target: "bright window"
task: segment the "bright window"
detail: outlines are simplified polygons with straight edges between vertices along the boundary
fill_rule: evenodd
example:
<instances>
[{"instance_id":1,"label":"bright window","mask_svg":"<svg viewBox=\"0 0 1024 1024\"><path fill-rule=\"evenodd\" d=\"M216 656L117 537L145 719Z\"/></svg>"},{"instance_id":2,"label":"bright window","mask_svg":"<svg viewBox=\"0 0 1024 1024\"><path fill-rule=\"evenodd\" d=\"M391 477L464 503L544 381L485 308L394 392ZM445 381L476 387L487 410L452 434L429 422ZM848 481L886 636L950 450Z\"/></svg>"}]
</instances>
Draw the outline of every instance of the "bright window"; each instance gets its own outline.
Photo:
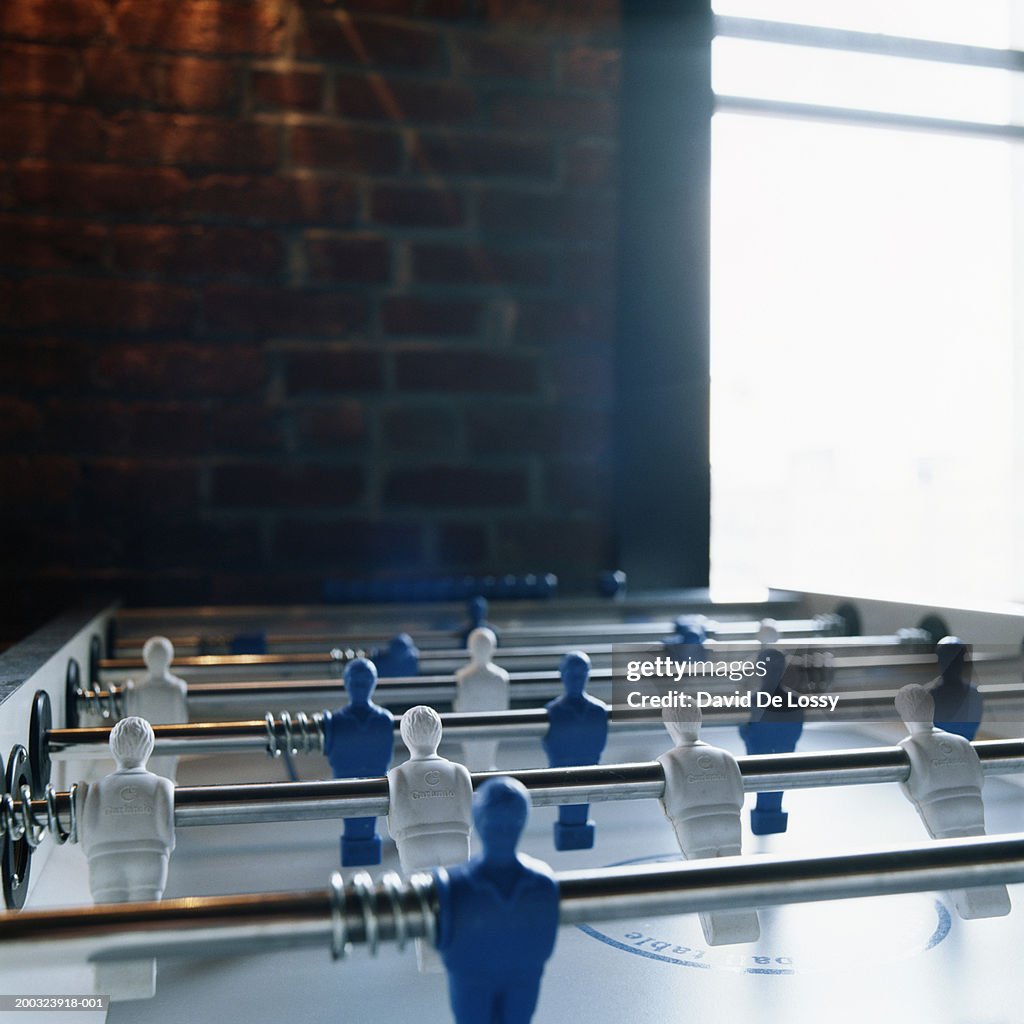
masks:
<instances>
[{"instance_id":1,"label":"bright window","mask_svg":"<svg viewBox=\"0 0 1024 1024\"><path fill-rule=\"evenodd\" d=\"M998 69L719 37L713 50L715 94L767 102L756 116L724 100L712 123L712 586L732 592L770 585L963 603L1024 598L1024 382L1021 242L1024 237L1024 144L983 128L1022 122L1022 75ZM1011 3L813 3L721 0L717 14L811 22L812 9L822 25L1010 49ZM846 121L843 108L956 120L951 130ZM828 107L826 117L793 116L792 103Z\"/></svg>"}]
</instances>

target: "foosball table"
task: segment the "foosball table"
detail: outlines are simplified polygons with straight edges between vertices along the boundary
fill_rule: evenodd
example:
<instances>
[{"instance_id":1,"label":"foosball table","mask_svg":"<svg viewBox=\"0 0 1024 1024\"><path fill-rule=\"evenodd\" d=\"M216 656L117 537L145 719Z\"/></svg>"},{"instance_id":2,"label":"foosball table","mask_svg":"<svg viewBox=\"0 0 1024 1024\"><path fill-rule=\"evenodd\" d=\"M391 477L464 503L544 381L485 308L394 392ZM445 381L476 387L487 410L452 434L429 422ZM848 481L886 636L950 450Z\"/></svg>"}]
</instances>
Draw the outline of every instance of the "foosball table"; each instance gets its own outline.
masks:
<instances>
[{"instance_id":1,"label":"foosball table","mask_svg":"<svg viewBox=\"0 0 1024 1024\"><path fill-rule=\"evenodd\" d=\"M713 604L704 591L587 599L531 598L490 602L376 603L296 608L92 609L63 616L0 657L0 753L7 759L0 818L5 913L0 916L0 990L4 1013L31 1008L57 1021L306 1020L563 1021L583 1012L596 1021L861 1021L874 1014L886 1020L1022 1024L1024 979L1015 968L1024 940L1024 690L1021 655L1024 610L940 608L822 594L773 593L763 602ZM161 898L94 903L98 833L100 781L113 778L112 726L151 713L151 771L173 780L173 845ZM124 834L155 811L139 776L114 787ZM435 832L464 844L474 789L472 855L432 864ZM373 722L375 759L357 734ZM529 803L525 825L507 808Z\"/></svg>"}]
</instances>

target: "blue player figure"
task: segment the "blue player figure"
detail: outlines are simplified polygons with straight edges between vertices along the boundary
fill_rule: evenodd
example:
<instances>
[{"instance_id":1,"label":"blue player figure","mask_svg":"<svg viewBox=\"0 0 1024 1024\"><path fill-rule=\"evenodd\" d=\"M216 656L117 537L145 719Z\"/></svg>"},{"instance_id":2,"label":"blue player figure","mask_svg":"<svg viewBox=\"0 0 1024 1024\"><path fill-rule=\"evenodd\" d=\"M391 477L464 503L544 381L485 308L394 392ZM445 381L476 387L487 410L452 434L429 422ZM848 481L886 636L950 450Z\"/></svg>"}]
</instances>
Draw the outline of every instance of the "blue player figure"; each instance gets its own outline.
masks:
<instances>
[{"instance_id":1,"label":"blue player figure","mask_svg":"<svg viewBox=\"0 0 1024 1024\"><path fill-rule=\"evenodd\" d=\"M707 638L707 633L703 624L699 621L687 616L680 616L675 621L675 633L662 639L667 654L674 660L681 663L694 659L701 659L705 657L705 650L704 645Z\"/></svg>"},{"instance_id":2,"label":"blue player figure","mask_svg":"<svg viewBox=\"0 0 1024 1024\"><path fill-rule=\"evenodd\" d=\"M524 786L515 779L500 777L486 781L473 798L473 819L484 851L463 864L436 870L439 924L436 945L447 970L450 1002L456 1024L528 1024L536 1006L544 967L553 950L559 922L559 888L547 864L516 852L529 812L529 796Z\"/></svg>"},{"instance_id":3,"label":"blue player figure","mask_svg":"<svg viewBox=\"0 0 1024 1024\"><path fill-rule=\"evenodd\" d=\"M590 659L584 652L568 652L561 660L560 671L564 694L545 705L550 727L542 742L551 768L598 764L607 741L609 708L603 702L584 693L591 667ZM554 829L555 848L560 851L593 848L596 825L588 820L589 804L562 805Z\"/></svg>"},{"instance_id":4,"label":"blue player figure","mask_svg":"<svg viewBox=\"0 0 1024 1024\"><path fill-rule=\"evenodd\" d=\"M759 708L753 712L749 721L739 728L748 755L756 755L794 752L803 728L804 713L802 708ZM766 835L786 832L788 813L782 810L783 792L759 792L755 807L751 812L751 828L754 835ZM785 695L782 680L786 666L785 656L779 650L767 649L759 655L759 661L766 665L767 670L761 681L761 690L766 693Z\"/></svg>"},{"instance_id":5,"label":"blue player figure","mask_svg":"<svg viewBox=\"0 0 1024 1024\"><path fill-rule=\"evenodd\" d=\"M467 645L469 636L476 628L489 628L494 634L496 643L500 642L500 634L496 627L487 621L488 605L487 599L481 596L476 596L469 601L467 609L469 616L469 623L461 630L460 637L463 647Z\"/></svg>"},{"instance_id":6,"label":"blue player figure","mask_svg":"<svg viewBox=\"0 0 1024 1024\"><path fill-rule=\"evenodd\" d=\"M400 633L391 639L386 649L375 648L371 653L379 678L405 678L417 676L419 672L419 651L411 637L405 633Z\"/></svg>"},{"instance_id":7,"label":"blue player figure","mask_svg":"<svg viewBox=\"0 0 1024 1024\"><path fill-rule=\"evenodd\" d=\"M377 671L372 661L360 658L349 663L344 670L344 684L349 696L349 703L335 712L325 711L323 715L324 751L330 763L334 777L338 779L380 777L387 773L392 758L394 742L394 719L390 711L377 705L370 699L377 682ZM381 839L376 830L376 817L346 818L341 842L341 863L343 867L380 864L382 849Z\"/></svg>"},{"instance_id":8,"label":"blue player figure","mask_svg":"<svg viewBox=\"0 0 1024 1024\"><path fill-rule=\"evenodd\" d=\"M959 735L968 740L975 738L983 713L983 697L972 682L971 647L955 636L948 636L937 642L936 651L941 677L940 683L930 690L935 706L935 726L942 730Z\"/></svg>"}]
</instances>

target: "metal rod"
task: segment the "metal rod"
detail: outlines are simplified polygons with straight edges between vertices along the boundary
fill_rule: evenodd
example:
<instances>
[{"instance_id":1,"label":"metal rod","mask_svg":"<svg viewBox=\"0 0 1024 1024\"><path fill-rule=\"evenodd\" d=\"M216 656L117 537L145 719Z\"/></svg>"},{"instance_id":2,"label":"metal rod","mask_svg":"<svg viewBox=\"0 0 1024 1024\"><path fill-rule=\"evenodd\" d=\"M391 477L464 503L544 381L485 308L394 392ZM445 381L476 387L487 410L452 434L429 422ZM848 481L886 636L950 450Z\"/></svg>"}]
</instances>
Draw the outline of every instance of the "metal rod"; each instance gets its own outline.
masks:
<instances>
[{"instance_id":1,"label":"metal rod","mask_svg":"<svg viewBox=\"0 0 1024 1024\"><path fill-rule=\"evenodd\" d=\"M386 777L368 779L178 787L175 792L175 825L188 826L380 816L389 812L389 791ZM903 782L910 776L910 761L901 747L879 747L822 752L745 756L737 759L746 792L755 792ZM657 762L473 773L474 788L493 776L509 776L518 779L529 790L533 806L607 802L662 797L664 790L664 773ZM973 742L985 776L1024 772L1024 738ZM57 815L66 819L70 801L69 793L56 793ZM46 821L46 800L31 801L32 817ZM15 816L20 810L20 801L13 801Z\"/></svg>"},{"instance_id":2,"label":"metal rod","mask_svg":"<svg viewBox=\"0 0 1024 1024\"><path fill-rule=\"evenodd\" d=\"M209 722L153 726L156 742L154 754L171 756L263 751L273 755L285 751L292 753L322 753L322 712L309 715L282 713L275 717L270 713L261 720ZM545 709L527 708L506 711L471 713L444 713L440 715L445 740L541 739L548 732L549 722ZM835 713L811 708L804 713L809 720L845 721L879 718L892 710L893 695L890 691L875 692L837 691L838 703ZM49 730L47 734L47 753L52 757L85 756L106 756L110 730L109 726ZM608 724L614 733L661 731L661 713L645 709L614 709ZM709 707L703 713L707 725L735 724L749 719L749 712L743 709ZM981 687L986 703L1024 701L1024 687L1018 685L1000 686L994 685ZM395 737L398 744L401 715L395 717Z\"/></svg>"},{"instance_id":3,"label":"metal rod","mask_svg":"<svg viewBox=\"0 0 1024 1024\"><path fill-rule=\"evenodd\" d=\"M40 955L103 961L178 955L196 956L215 949L219 955L262 952L284 947L323 946L342 956L350 943L367 943L374 952L378 944L436 935L438 908L434 876L416 875L406 882L391 874L376 885L363 873L346 884L336 872L327 890L173 899L159 903L121 904L0 915L0 949L6 964L37 963ZM669 915L1024 882L1024 833L1002 836L952 840L860 853L803 858L743 857L557 872L562 925L653 915Z\"/></svg>"},{"instance_id":4,"label":"metal rod","mask_svg":"<svg viewBox=\"0 0 1024 1024\"><path fill-rule=\"evenodd\" d=\"M362 647L335 646L330 649L295 651L260 654L200 654L175 656L174 666L180 669L228 669L324 666L339 673L352 658L369 656ZM571 643L542 643L501 646L495 653L495 661L500 664L541 660L548 664L556 664L559 658L570 651L582 648L593 658L606 658L615 655L634 657L665 655L668 649L662 640L608 640L608 632L596 627L594 632ZM771 645L783 650L841 650L869 657L877 651L903 665L902 656L889 654L892 649L905 649L911 661L936 663L932 646L923 635L911 640L895 634L855 637L816 635L799 638L792 635ZM762 644L752 637L746 638L748 623L741 623L739 632L733 633L725 623L718 638L705 641L709 655L760 651ZM439 649L426 648L419 651L419 663L436 672L441 664L464 665L468 658L466 650L457 648ZM142 670L145 666L141 656L102 658L99 663L100 671ZM660 636L672 633L668 628Z\"/></svg>"}]
</instances>

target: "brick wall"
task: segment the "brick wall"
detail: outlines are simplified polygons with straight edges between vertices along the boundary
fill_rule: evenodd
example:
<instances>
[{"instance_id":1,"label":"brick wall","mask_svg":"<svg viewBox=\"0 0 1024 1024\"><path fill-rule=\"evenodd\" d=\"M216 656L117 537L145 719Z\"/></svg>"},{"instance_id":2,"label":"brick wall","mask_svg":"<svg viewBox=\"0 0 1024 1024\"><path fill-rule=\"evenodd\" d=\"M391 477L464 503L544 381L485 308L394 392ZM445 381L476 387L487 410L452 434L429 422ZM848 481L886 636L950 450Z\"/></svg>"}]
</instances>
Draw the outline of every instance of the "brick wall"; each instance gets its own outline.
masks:
<instances>
[{"instance_id":1,"label":"brick wall","mask_svg":"<svg viewBox=\"0 0 1024 1024\"><path fill-rule=\"evenodd\" d=\"M289 0L6 0L0 8L0 473L8 618L51 611L100 586L146 602L316 599L324 577L555 570L569 586L587 584L609 563L609 425L619 40L616 0L365 0L347 5Z\"/></svg>"}]
</instances>

